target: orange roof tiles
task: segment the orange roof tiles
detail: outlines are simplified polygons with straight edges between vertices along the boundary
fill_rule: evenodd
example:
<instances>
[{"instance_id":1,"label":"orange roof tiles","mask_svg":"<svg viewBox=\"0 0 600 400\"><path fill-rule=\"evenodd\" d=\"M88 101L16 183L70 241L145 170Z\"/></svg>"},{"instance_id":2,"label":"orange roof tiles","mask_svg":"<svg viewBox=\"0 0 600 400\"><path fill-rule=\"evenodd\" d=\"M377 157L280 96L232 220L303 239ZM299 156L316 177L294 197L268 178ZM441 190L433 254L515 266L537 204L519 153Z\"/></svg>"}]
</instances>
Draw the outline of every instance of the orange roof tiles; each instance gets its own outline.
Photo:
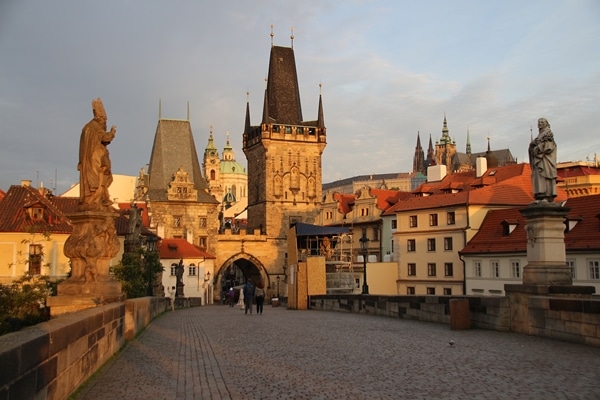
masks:
<instances>
[{"instance_id":1,"label":"orange roof tiles","mask_svg":"<svg viewBox=\"0 0 600 400\"><path fill-rule=\"evenodd\" d=\"M486 216L478 232L460 252L462 254L500 253L526 252L527 236L525 230L526 219L518 211L525 207L517 207L508 209L490 211ZM567 219L577 220L577 223L569 232L565 233L565 246L567 251L600 251L600 195L585 196L569 199L564 206L570 209ZM505 224L516 224L515 229L509 234L506 230Z\"/></svg>"},{"instance_id":2,"label":"orange roof tiles","mask_svg":"<svg viewBox=\"0 0 600 400\"><path fill-rule=\"evenodd\" d=\"M161 259L189 259L194 258L215 259L216 257L206 252L184 239L178 239L173 238L169 239L162 239L158 244L159 255Z\"/></svg>"}]
</instances>

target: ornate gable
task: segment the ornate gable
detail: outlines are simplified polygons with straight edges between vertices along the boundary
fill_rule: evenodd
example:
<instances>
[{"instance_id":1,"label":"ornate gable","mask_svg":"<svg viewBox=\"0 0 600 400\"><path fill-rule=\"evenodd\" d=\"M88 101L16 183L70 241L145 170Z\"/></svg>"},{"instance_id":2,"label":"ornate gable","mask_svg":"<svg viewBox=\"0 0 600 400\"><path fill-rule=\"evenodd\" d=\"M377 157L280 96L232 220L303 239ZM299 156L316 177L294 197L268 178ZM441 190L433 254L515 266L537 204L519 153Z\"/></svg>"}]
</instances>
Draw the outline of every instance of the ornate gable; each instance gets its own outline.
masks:
<instances>
[{"instance_id":1,"label":"ornate gable","mask_svg":"<svg viewBox=\"0 0 600 400\"><path fill-rule=\"evenodd\" d=\"M194 187L194 183L190 181L190 178L188 173L184 171L182 167L179 167L178 171L174 175L172 180L169 185L167 196L169 201L196 201L197 197L197 191Z\"/></svg>"}]
</instances>

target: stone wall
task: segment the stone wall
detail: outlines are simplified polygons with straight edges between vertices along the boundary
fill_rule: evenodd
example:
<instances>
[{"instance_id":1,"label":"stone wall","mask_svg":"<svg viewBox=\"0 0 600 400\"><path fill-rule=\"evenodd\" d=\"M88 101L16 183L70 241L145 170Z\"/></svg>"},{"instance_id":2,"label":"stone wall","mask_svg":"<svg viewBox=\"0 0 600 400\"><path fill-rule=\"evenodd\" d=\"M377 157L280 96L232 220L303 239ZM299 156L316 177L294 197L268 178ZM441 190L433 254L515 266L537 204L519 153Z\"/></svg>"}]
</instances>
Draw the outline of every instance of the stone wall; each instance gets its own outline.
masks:
<instances>
[{"instance_id":1,"label":"stone wall","mask_svg":"<svg viewBox=\"0 0 600 400\"><path fill-rule=\"evenodd\" d=\"M124 345L126 340L133 338L150 323L152 319L169 308L169 298L144 298L128 300L123 303L114 303L64 315L43 323L9 334L0 336L0 400L34 399L65 399L93 374L100 367Z\"/></svg>"},{"instance_id":2,"label":"stone wall","mask_svg":"<svg viewBox=\"0 0 600 400\"><path fill-rule=\"evenodd\" d=\"M470 327L502 331L513 331L543 337L600 347L600 298L572 298L557 296L531 296L526 299L527 314L521 321L514 321L515 317L511 313L511 301L509 297L443 296L407 296L345 295L310 296L310 309L317 310L363 313L416 320L451 324L450 301L454 299L467 299L469 304ZM513 309L524 305L512 304ZM519 325L518 330L514 325Z\"/></svg>"}]
</instances>

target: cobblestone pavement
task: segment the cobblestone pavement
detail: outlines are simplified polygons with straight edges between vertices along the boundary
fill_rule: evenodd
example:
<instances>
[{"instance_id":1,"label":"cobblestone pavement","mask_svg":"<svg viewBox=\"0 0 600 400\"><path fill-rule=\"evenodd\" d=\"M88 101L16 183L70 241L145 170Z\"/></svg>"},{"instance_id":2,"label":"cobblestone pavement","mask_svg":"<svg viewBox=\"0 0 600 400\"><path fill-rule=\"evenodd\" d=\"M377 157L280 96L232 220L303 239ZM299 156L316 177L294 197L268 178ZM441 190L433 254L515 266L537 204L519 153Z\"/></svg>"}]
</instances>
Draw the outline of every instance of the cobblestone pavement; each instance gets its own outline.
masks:
<instances>
[{"instance_id":1,"label":"cobblestone pavement","mask_svg":"<svg viewBox=\"0 0 600 400\"><path fill-rule=\"evenodd\" d=\"M600 349L586 346L515 334L481 330L453 331L446 325L374 316L317 311L302 311L266 306L263 315L246 314L237 307L215 305L168 312L154 321L137 339L129 343L121 354L112 360L79 391L78 399L436 399L600 399Z\"/></svg>"}]
</instances>

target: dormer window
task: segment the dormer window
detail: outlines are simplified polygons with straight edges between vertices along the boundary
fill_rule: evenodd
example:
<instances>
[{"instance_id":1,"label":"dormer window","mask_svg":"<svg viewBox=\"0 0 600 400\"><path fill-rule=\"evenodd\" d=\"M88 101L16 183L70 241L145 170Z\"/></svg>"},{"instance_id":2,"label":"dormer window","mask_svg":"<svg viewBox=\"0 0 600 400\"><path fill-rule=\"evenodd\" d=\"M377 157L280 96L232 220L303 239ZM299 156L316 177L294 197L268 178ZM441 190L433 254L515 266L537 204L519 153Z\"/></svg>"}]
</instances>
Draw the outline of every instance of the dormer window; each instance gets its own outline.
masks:
<instances>
[{"instance_id":1,"label":"dormer window","mask_svg":"<svg viewBox=\"0 0 600 400\"><path fill-rule=\"evenodd\" d=\"M35 206L28 209L30 217L34 220L42 220L44 217L44 209L43 207Z\"/></svg>"},{"instance_id":2,"label":"dormer window","mask_svg":"<svg viewBox=\"0 0 600 400\"><path fill-rule=\"evenodd\" d=\"M565 233L567 233L571 231L582 219L581 217L567 217L564 222L566 226Z\"/></svg>"},{"instance_id":3,"label":"dormer window","mask_svg":"<svg viewBox=\"0 0 600 400\"><path fill-rule=\"evenodd\" d=\"M518 223L517 221L513 221L505 220L502 222L503 228L503 236L509 236L514 230L518 225Z\"/></svg>"}]
</instances>

